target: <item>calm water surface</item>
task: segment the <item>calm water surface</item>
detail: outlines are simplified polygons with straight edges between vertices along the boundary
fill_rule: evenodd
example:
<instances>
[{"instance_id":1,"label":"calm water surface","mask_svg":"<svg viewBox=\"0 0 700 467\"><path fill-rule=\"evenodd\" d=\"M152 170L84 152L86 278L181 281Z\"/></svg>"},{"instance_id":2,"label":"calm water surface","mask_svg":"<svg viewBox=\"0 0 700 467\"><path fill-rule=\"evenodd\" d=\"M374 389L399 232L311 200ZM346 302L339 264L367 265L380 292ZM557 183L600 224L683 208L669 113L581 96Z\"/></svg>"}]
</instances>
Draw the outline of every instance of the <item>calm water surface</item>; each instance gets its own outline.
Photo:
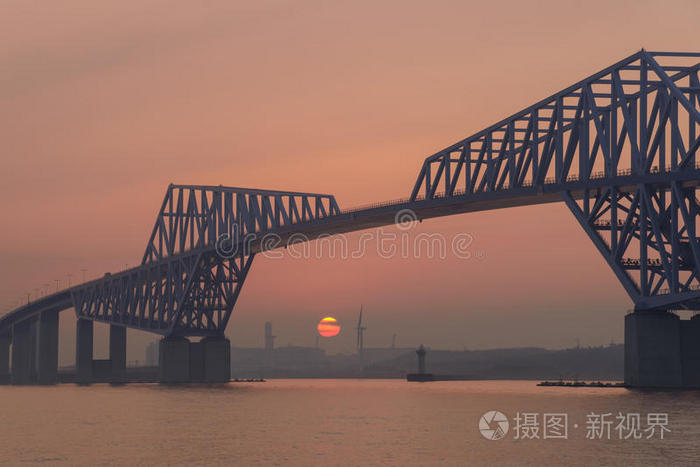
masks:
<instances>
[{"instance_id":1,"label":"calm water surface","mask_svg":"<svg viewBox=\"0 0 700 467\"><path fill-rule=\"evenodd\" d=\"M164 387L149 384L114 387L108 385L39 387L0 386L0 464L123 465L192 465L215 464L261 465L425 465L512 464L621 465L698 464L700 460L700 392L635 392L619 389L567 388L538 388L533 381L487 381L414 383L392 380L275 380L262 383L235 383L219 386ZM618 440L614 430L610 440L586 439L586 415L606 413L640 413L645 421L647 412L668 413L670 431L664 438ZM568 413L568 439L514 440L513 419L517 413ZM485 440L477 427L480 416L488 410L499 410L510 418L510 431L502 440Z\"/></svg>"}]
</instances>

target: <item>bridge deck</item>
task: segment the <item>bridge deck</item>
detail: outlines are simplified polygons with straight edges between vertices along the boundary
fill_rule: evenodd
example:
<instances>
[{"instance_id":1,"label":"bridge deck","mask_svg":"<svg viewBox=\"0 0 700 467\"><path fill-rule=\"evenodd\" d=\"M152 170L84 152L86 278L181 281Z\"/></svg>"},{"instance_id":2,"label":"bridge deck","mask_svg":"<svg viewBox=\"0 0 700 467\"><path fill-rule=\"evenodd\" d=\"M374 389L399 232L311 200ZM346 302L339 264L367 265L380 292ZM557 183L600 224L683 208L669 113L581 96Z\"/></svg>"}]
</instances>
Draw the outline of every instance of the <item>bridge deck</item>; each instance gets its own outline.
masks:
<instances>
[{"instance_id":1,"label":"bridge deck","mask_svg":"<svg viewBox=\"0 0 700 467\"><path fill-rule=\"evenodd\" d=\"M521 187L490 192L462 194L456 193L450 196L435 195L432 199L419 199L412 201L408 198L373 204L343 211L339 214L311 223L268 232L279 236L284 241L296 233L302 233L312 240L326 234L332 235L346 233L395 224L397 213L403 210L411 210L420 220L465 213L543 204L563 201L561 193L567 191L576 199L581 199L587 190L604 189L612 185L623 193L633 193L640 183L655 184L661 189L670 189L670 182L665 172L656 174L624 175L612 178L583 180L571 179L566 183L547 183L538 187ZM678 174L673 178L685 187L700 186L700 168L692 171L686 171ZM251 242L251 252L261 252L260 242Z\"/></svg>"}]
</instances>

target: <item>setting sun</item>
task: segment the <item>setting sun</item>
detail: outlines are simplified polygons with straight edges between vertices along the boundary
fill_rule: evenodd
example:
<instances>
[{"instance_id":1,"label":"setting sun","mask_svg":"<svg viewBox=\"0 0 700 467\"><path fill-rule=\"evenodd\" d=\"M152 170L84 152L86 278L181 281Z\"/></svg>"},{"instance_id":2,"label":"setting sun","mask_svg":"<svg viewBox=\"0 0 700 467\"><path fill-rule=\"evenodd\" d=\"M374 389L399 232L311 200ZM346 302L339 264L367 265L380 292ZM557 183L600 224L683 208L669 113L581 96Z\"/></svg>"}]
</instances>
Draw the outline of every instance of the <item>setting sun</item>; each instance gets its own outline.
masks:
<instances>
[{"instance_id":1,"label":"setting sun","mask_svg":"<svg viewBox=\"0 0 700 467\"><path fill-rule=\"evenodd\" d=\"M340 326L335 318L329 317L324 317L319 323L317 327L319 334L323 337L332 337L338 335L340 331Z\"/></svg>"}]
</instances>

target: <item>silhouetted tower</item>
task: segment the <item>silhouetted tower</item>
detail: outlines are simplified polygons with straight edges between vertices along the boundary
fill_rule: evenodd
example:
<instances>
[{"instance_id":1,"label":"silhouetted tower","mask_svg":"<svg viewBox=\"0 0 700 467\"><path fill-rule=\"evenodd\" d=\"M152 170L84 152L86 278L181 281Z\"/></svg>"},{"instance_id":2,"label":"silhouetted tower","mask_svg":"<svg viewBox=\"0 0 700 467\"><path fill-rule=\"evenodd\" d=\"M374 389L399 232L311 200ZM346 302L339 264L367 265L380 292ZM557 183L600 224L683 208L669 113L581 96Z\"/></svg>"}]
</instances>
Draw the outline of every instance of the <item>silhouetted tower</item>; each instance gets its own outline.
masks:
<instances>
[{"instance_id":1,"label":"silhouetted tower","mask_svg":"<svg viewBox=\"0 0 700 467\"><path fill-rule=\"evenodd\" d=\"M423 345L421 344L419 348L415 351L418 357L418 373L420 374L424 374L425 372L425 359L426 351Z\"/></svg>"},{"instance_id":2,"label":"silhouetted tower","mask_svg":"<svg viewBox=\"0 0 700 467\"><path fill-rule=\"evenodd\" d=\"M367 328L362 326L362 316L363 308L361 304L358 322L357 329L356 327L357 333L357 349L361 362L363 359L363 351L364 347L363 338L363 334L366 329Z\"/></svg>"},{"instance_id":3,"label":"silhouetted tower","mask_svg":"<svg viewBox=\"0 0 700 467\"><path fill-rule=\"evenodd\" d=\"M396 339L397 335L395 333L392 335L392 339L391 348L394 349L395 349Z\"/></svg>"},{"instance_id":4,"label":"silhouetted tower","mask_svg":"<svg viewBox=\"0 0 700 467\"><path fill-rule=\"evenodd\" d=\"M265 349L268 356L271 355L274 348L274 340L276 336L272 336L272 326L271 322L265 322Z\"/></svg>"}]
</instances>

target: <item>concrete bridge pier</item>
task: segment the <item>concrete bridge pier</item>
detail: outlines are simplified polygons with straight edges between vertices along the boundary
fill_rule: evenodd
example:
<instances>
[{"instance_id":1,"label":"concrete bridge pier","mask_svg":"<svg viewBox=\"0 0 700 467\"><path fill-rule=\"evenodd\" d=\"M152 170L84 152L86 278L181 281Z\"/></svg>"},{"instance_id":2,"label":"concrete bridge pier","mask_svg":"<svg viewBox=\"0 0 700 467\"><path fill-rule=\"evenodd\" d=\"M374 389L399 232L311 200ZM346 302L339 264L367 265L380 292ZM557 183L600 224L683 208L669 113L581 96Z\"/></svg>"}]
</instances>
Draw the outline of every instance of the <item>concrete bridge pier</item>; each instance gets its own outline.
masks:
<instances>
[{"instance_id":1,"label":"concrete bridge pier","mask_svg":"<svg viewBox=\"0 0 700 467\"><path fill-rule=\"evenodd\" d=\"M93 351L94 337L94 321L78 318L76 330L76 382L80 384L89 384L93 382L104 382L121 383L126 382L126 328L122 326L110 325L109 336L109 359L103 360L95 360Z\"/></svg>"},{"instance_id":2,"label":"concrete bridge pier","mask_svg":"<svg viewBox=\"0 0 700 467\"><path fill-rule=\"evenodd\" d=\"M20 322L14 323L12 327L12 360L11 383L14 385L22 385L31 384L36 381L36 337L37 319L29 319Z\"/></svg>"},{"instance_id":3,"label":"concrete bridge pier","mask_svg":"<svg viewBox=\"0 0 700 467\"><path fill-rule=\"evenodd\" d=\"M37 334L36 339L37 343L36 356L37 384L56 384L58 381L58 332L59 314L58 310L43 311L39 316L37 324Z\"/></svg>"},{"instance_id":4,"label":"concrete bridge pier","mask_svg":"<svg viewBox=\"0 0 700 467\"><path fill-rule=\"evenodd\" d=\"M625 384L630 387L649 388L681 388L700 387L700 316L696 316L689 320L681 320L678 315L665 311L644 310L631 313L625 316Z\"/></svg>"},{"instance_id":5,"label":"concrete bridge pier","mask_svg":"<svg viewBox=\"0 0 700 467\"><path fill-rule=\"evenodd\" d=\"M0 335L0 384L9 384L11 376L10 375L9 357L10 355L10 347L12 339L10 333Z\"/></svg>"},{"instance_id":6,"label":"concrete bridge pier","mask_svg":"<svg viewBox=\"0 0 700 467\"><path fill-rule=\"evenodd\" d=\"M204 382L229 382L231 374L231 358L230 354L231 350L230 341L221 335L216 337L205 337L200 343L203 348L203 356Z\"/></svg>"},{"instance_id":7,"label":"concrete bridge pier","mask_svg":"<svg viewBox=\"0 0 700 467\"><path fill-rule=\"evenodd\" d=\"M174 336L161 339L159 346L160 381L167 384L191 382L228 382L230 378L230 341L223 336L207 337L198 342L190 342L187 338Z\"/></svg>"},{"instance_id":8,"label":"concrete bridge pier","mask_svg":"<svg viewBox=\"0 0 700 467\"><path fill-rule=\"evenodd\" d=\"M204 355L204 347L203 340L198 342L190 342L189 347L189 380L192 382L205 382Z\"/></svg>"},{"instance_id":9,"label":"concrete bridge pier","mask_svg":"<svg viewBox=\"0 0 700 467\"><path fill-rule=\"evenodd\" d=\"M159 345L159 364L160 382L168 384L190 382L190 342L186 337L166 337L160 340Z\"/></svg>"},{"instance_id":10,"label":"concrete bridge pier","mask_svg":"<svg viewBox=\"0 0 700 467\"><path fill-rule=\"evenodd\" d=\"M93 321L85 319L78 319L76 329L76 357L75 361L76 371L76 382L79 384L88 384L92 382L93 371Z\"/></svg>"},{"instance_id":11,"label":"concrete bridge pier","mask_svg":"<svg viewBox=\"0 0 700 467\"><path fill-rule=\"evenodd\" d=\"M696 315L689 320L681 320L680 336L682 364L681 363L683 384L689 387L700 388L700 315Z\"/></svg>"},{"instance_id":12,"label":"concrete bridge pier","mask_svg":"<svg viewBox=\"0 0 700 467\"><path fill-rule=\"evenodd\" d=\"M109 344L109 354L111 365L111 382L116 383L121 383L126 381L126 327L110 325Z\"/></svg>"}]
</instances>

